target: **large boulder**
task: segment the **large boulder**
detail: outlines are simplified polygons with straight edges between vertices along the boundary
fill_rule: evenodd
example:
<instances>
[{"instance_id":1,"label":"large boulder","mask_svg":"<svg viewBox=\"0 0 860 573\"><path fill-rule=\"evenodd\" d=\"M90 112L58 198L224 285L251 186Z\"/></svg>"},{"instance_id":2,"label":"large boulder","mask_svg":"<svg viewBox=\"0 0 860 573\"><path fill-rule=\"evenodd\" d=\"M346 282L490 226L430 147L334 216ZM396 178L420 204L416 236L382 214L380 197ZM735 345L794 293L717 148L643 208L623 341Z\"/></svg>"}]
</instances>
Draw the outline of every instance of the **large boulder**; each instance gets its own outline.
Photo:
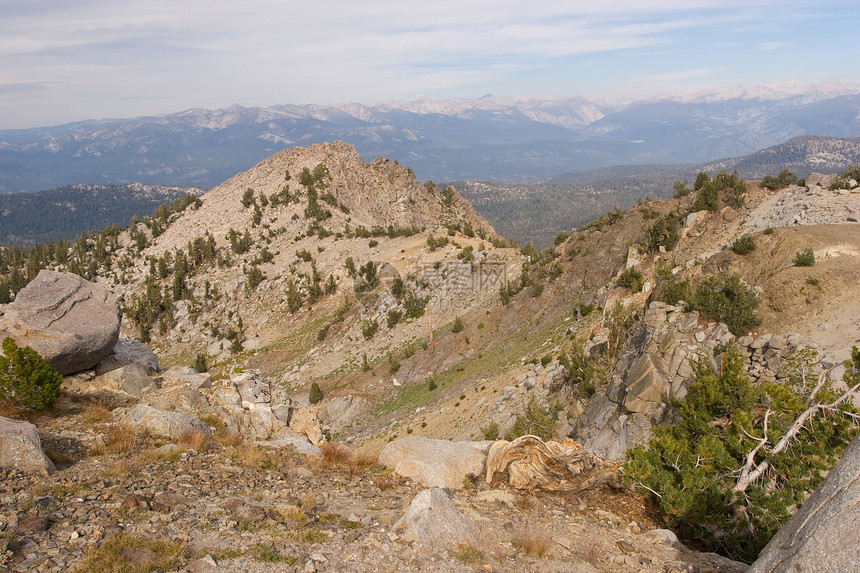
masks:
<instances>
[{"instance_id":1,"label":"large boulder","mask_svg":"<svg viewBox=\"0 0 860 573\"><path fill-rule=\"evenodd\" d=\"M446 441L417 436L410 436L389 442L379 455L379 463L394 470L397 474L414 480L427 486L454 489L463 489L466 478L481 476L484 472L486 453L474 446L467 443Z\"/></svg>"},{"instance_id":2,"label":"large boulder","mask_svg":"<svg viewBox=\"0 0 860 573\"><path fill-rule=\"evenodd\" d=\"M151 349L144 343L138 340L126 339L119 339L109 355L96 367L96 374L101 375L115 369L134 364L138 364L144 367L148 373L155 373L159 372L159 366L157 357Z\"/></svg>"},{"instance_id":3,"label":"large boulder","mask_svg":"<svg viewBox=\"0 0 860 573\"><path fill-rule=\"evenodd\" d=\"M13 338L19 346L31 346L50 363L53 368L65 376L93 367L110 354L119 339L121 312L116 299L111 292L74 274L42 270L37 277L19 292L13 302L5 306L0 321L0 338L8 336Z\"/></svg>"},{"instance_id":4,"label":"large boulder","mask_svg":"<svg viewBox=\"0 0 860 573\"><path fill-rule=\"evenodd\" d=\"M166 437L170 439L178 439L194 432L202 432L208 436L211 432L209 427L196 417L190 413L160 410L145 404L138 404L132 407L118 410L115 414L118 420L148 431L154 435Z\"/></svg>"},{"instance_id":5,"label":"large boulder","mask_svg":"<svg viewBox=\"0 0 860 573\"><path fill-rule=\"evenodd\" d=\"M314 446L318 446L326 440L318 418L314 410L308 406L304 408L298 408L292 411L289 423L289 428L299 434L306 436Z\"/></svg>"},{"instance_id":6,"label":"large boulder","mask_svg":"<svg viewBox=\"0 0 860 573\"><path fill-rule=\"evenodd\" d=\"M139 363L133 363L110 371L102 375L93 377L89 372L66 378L62 386L68 391L80 394L110 396L126 403L128 398L140 399L159 388L156 380L150 376L145 366Z\"/></svg>"},{"instance_id":7,"label":"large boulder","mask_svg":"<svg viewBox=\"0 0 860 573\"><path fill-rule=\"evenodd\" d=\"M459 544L474 545L478 544L480 532L477 526L457 509L447 491L439 488L432 488L420 492L410 504L403 518L395 524L395 530L402 530L404 537L409 541L416 542L436 550L447 550Z\"/></svg>"},{"instance_id":8,"label":"large boulder","mask_svg":"<svg viewBox=\"0 0 860 573\"><path fill-rule=\"evenodd\" d=\"M821 572L860 572L860 554L858 550L857 533L860 529L860 437L853 440L843 454L840 460L822 483L801 507L799 511L776 533L747 573L766 573L788 571Z\"/></svg>"},{"instance_id":9,"label":"large boulder","mask_svg":"<svg viewBox=\"0 0 860 573\"><path fill-rule=\"evenodd\" d=\"M0 467L7 468L13 468L26 472L36 472L44 474L48 474L56 471L53 463L43 452L38 432L35 426L28 422L9 419L0 416Z\"/></svg>"}]
</instances>

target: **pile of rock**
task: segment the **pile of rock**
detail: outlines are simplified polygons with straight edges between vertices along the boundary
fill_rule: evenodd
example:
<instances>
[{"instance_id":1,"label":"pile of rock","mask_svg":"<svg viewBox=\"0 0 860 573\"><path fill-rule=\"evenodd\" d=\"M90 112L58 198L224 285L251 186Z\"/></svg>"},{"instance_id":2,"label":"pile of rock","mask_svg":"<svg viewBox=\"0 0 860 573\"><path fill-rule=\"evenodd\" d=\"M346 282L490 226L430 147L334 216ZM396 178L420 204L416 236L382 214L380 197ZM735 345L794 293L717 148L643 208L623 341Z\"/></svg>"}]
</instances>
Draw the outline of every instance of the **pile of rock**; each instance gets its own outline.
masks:
<instances>
[{"instance_id":1,"label":"pile of rock","mask_svg":"<svg viewBox=\"0 0 860 573\"><path fill-rule=\"evenodd\" d=\"M761 231L769 227L788 227L794 225L827 224L857 222L860 217L860 186L850 189L830 190L829 186L837 174L826 175L813 173L806 178L806 186L792 186L778 192L767 198L755 208L745 225L752 231Z\"/></svg>"}]
</instances>

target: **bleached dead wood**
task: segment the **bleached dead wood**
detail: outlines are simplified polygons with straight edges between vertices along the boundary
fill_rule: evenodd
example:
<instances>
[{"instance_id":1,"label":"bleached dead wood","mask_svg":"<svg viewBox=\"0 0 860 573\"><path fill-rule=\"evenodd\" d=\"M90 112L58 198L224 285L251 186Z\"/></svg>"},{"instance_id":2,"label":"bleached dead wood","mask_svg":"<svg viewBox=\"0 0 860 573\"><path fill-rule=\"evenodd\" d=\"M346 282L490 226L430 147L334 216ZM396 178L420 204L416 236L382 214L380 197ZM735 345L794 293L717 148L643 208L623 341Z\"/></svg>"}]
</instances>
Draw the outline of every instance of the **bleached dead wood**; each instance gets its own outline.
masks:
<instances>
[{"instance_id":1,"label":"bleached dead wood","mask_svg":"<svg viewBox=\"0 0 860 573\"><path fill-rule=\"evenodd\" d=\"M507 473L508 483L513 488L532 490L539 488L550 491L582 491L616 479L618 474L617 466L605 462L594 454L584 451L580 445L572 440L567 439L560 443L553 441L545 442L537 436L527 435L518 438L511 442L504 440L496 441L490 448L487 459L486 483L492 483L497 473Z\"/></svg>"},{"instance_id":2,"label":"bleached dead wood","mask_svg":"<svg viewBox=\"0 0 860 573\"><path fill-rule=\"evenodd\" d=\"M860 387L860 382L844 392L841 396L831 403L827 404L818 403L811 405L797 416L789 428L770 451L770 454L775 455L785 450L810 418L821 411L826 412L837 410L839 406L849 399ZM753 451L748 454L745 465L741 468L740 476L733 490L740 493L744 492L753 483L769 468L769 463L766 459L755 465L755 455L769 440L767 433L767 414L762 438L754 438L760 442ZM824 384L825 378L830 372L826 371L820 374L819 380L811 396L813 397Z\"/></svg>"}]
</instances>

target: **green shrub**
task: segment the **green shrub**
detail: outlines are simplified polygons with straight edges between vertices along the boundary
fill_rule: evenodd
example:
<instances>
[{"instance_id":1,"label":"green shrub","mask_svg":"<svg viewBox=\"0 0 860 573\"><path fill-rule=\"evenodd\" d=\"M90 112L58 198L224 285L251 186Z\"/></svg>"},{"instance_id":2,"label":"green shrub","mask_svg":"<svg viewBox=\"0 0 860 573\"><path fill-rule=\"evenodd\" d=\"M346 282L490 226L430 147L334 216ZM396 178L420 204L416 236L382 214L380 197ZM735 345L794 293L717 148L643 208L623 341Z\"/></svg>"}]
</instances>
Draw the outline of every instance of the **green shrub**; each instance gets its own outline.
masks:
<instances>
[{"instance_id":1,"label":"green shrub","mask_svg":"<svg viewBox=\"0 0 860 573\"><path fill-rule=\"evenodd\" d=\"M695 201L691 207L691 211L695 212L704 210L709 211L717 211L719 195L718 190L709 184L698 190Z\"/></svg>"},{"instance_id":2,"label":"green shrub","mask_svg":"<svg viewBox=\"0 0 860 573\"><path fill-rule=\"evenodd\" d=\"M308 397L310 404L315 404L319 402L323 399L324 395L322 390L317 382L313 382L310 388Z\"/></svg>"},{"instance_id":3,"label":"green shrub","mask_svg":"<svg viewBox=\"0 0 860 573\"><path fill-rule=\"evenodd\" d=\"M744 336L750 330L761 323L761 319L758 313L759 297L751 287L742 281L736 273L724 273L708 276L696 289L695 300L692 304L705 317L725 323L735 336Z\"/></svg>"},{"instance_id":4,"label":"green shrub","mask_svg":"<svg viewBox=\"0 0 860 573\"><path fill-rule=\"evenodd\" d=\"M686 180L682 181L678 180L673 183L673 198L680 198L688 196L692 191L688 185L688 181Z\"/></svg>"},{"instance_id":5,"label":"green shrub","mask_svg":"<svg viewBox=\"0 0 860 573\"><path fill-rule=\"evenodd\" d=\"M677 245L680 239L678 231L679 221L676 214L671 213L658 219L645 231L648 238L648 250L653 252L658 251L661 246L668 251L672 251Z\"/></svg>"},{"instance_id":6,"label":"green shrub","mask_svg":"<svg viewBox=\"0 0 860 573\"><path fill-rule=\"evenodd\" d=\"M751 562L778 529L789 519L790 515L819 484L857 431L856 422L842 412L854 414L855 410L848 401L838 402L829 382L818 388L815 377L807 375L815 358L812 354L795 356L789 363L789 379L755 386L744 373L744 360L733 345L722 356L721 372L717 374L702 362L694 364L696 375L684 400L675 405L681 420L673 426L655 426L647 448L639 445L628 452L624 473L629 481L653 493L667 523L684 539L696 539L708 551L716 551L735 559ZM844 378L850 388L860 381L860 353L855 348Z\"/></svg>"},{"instance_id":7,"label":"green shrub","mask_svg":"<svg viewBox=\"0 0 860 573\"><path fill-rule=\"evenodd\" d=\"M672 280L665 287L663 295L663 302L670 305L675 306L681 301L686 302L690 308L695 307L695 294L690 284L689 280L677 281Z\"/></svg>"},{"instance_id":8,"label":"green shrub","mask_svg":"<svg viewBox=\"0 0 860 573\"><path fill-rule=\"evenodd\" d=\"M2 343L3 354L0 358L0 399L11 401L29 409L40 410L50 407L59 395L63 377L51 367L49 363L32 348L28 346L20 348L12 338L6 337Z\"/></svg>"},{"instance_id":9,"label":"green shrub","mask_svg":"<svg viewBox=\"0 0 860 573\"><path fill-rule=\"evenodd\" d=\"M604 370L599 364L589 358L581 344L577 344L568 352L559 355L559 363L564 368L565 382L575 386L579 398L585 400L591 397L597 389L597 385L603 376Z\"/></svg>"},{"instance_id":10,"label":"green shrub","mask_svg":"<svg viewBox=\"0 0 860 573\"><path fill-rule=\"evenodd\" d=\"M526 406L525 411L517 415L515 421L512 427L505 435L506 440L511 441L521 436L528 435L535 435L546 441L553 438L556 430L554 421L545 410L540 407L533 397Z\"/></svg>"},{"instance_id":11,"label":"green shrub","mask_svg":"<svg viewBox=\"0 0 860 573\"><path fill-rule=\"evenodd\" d=\"M379 328L379 323L375 320L367 320L362 323L362 333L365 339L369 339L372 338Z\"/></svg>"},{"instance_id":12,"label":"green shrub","mask_svg":"<svg viewBox=\"0 0 860 573\"><path fill-rule=\"evenodd\" d=\"M789 170L784 169L775 177L769 174L764 177L761 184L764 187L770 190L774 190L778 188L787 187L796 184L798 181L797 176Z\"/></svg>"},{"instance_id":13,"label":"green shrub","mask_svg":"<svg viewBox=\"0 0 860 573\"><path fill-rule=\"evenodd\" d=\"M390 329L397 325L403 316L403 312L396 309L388 310L387 317L387 325L389 329Z\"/></svg>"},{"instance_id":14,"label":"green shrub","mask_svg":"<svg viewBox=\"0 0 860 573\"><path fill-rule=\"evenodd\" d=\"M812 249L806 249L802 251L797 251L795 256L794 263L797 266L813 266L815 262L815 258L814 253Z\"/></svg>"},{"instance_id":15,"label":"green shrub","mask_svg":"<svg viewBox=\"0 0 860 573\"><path fill-rule=\"evenodd\" d=\"M480 429L484 440L490 440L494 441L499 439L499 428L498 424L494 421L490 421L487 425L481 427Z\"/></svg>"},{"instance_id":16,"label":"green shrub","mask_svg":"<svg viewBox=\"0 0 860 573\"><path fill-rule=\"evenodd\" d=\"M756 246L755 242L752 236L746 235L741 237L734 241L731 248L736 254L741 255L746 255L755 250Z\"/></svg>"},{"instance_id":17,"label":"green shrub","mask_svg":"<svg viewBox=\"0 0 860 573\"><path fill-rule=\"evenodd\" d=\"M461 317L457 316L453 322L451 329L451 333L458 333L464 330L464 326L463 322Z\"/></svg>"},{"instance_id":18,"label":"green shrub","mask_svg":"<svg viewBox=\"0 0 860 573\"><path fill-rule=\"evenodd\" d=\"M635 293L641 291L644 284L643 275L634 267L630 267L622 273L616 281L618 286L626 288Z\"/></svg>"},{"instance_id":19,"label":"green shrub","mask_svg":"<svg viewBox=\"0 0 860 573\"><path fill-rule=\"evenodd\" d=\"M194 368L196 372L201 373L208 371L207 359L207 355L204 353L197 353L195 359Z\"/></svg>"}]
</instances>

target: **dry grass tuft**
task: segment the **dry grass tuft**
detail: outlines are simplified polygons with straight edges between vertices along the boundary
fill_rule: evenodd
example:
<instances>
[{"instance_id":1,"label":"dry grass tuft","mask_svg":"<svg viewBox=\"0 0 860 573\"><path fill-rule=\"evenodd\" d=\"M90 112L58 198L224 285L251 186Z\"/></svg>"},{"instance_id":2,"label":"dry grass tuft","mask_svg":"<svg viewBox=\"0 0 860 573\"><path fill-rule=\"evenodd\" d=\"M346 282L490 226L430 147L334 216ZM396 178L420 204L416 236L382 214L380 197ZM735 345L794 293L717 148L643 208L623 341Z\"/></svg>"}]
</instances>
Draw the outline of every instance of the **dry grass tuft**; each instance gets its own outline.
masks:
<instances>
[{"instance_id":1,"label":"dry grass tuft","mask_svg":"<svg viewBox=\"0 0 860 573\"><path fill-rule=\"evenodd\" d=\"M105 430L105 447L108 452L115 453L132 453L138 450L147 436L146 431L141 431L126 423L119 423L107 426Z\"/></svg>"},{"instance_id":2,"label":"dry grass tuft","mask_svg":"<svg viewBox=\"0 0 860 573\"><path fill-rule=\"evenodd\" d=\"M586 561L592 565L596 566L604 561L605 557L605 551L598 543L592 543L586 548L583 556Z\"/></svg>"},{"instance_id":3,"label":"dry grass tuft","mask_svg":"<svg viewBox=\"0 0 860 573\"><path fill-rule=\"evenodd\" d=\"M395 486L395 482L394 478L390 472L387 471L379 475L375 476L374 483L379 490L383 492L393 488Z\"/></svg>"},{"instance_id":4,"label":"dry grass tuft","mask_svg":"<svg viewBox=\"0 0 860 573\"><path fill-rule=\"evenodd\" d=\"M357 454L345 445L333 442L326 442L318 446L322 452L322 456L311 461L315 469L320 470L340 469L345 470L349 473L350 477L368 470L376 462L373 458L366 454Z\"/></svg>"},{"instance_id":5,"label":"dry grass tuft","mask_svg":"<svg viewBox=\"0 0 860 573\"><path fill-rule=\"evenodd\" d=\"M17 403L10 400L0 400L0 416L7 418L19 420L27 420L29 415L32 413Z\"/></svg>"},{"instance_id":6,"label":"dry grass tuft","mask_svg":"<svg viewBox=\"0 0 860 573\"><path fill-rule=\"evenodd\" d=\"M360 473L365 473L376 464L376 458L368 454L364 453L359 454L353 453L347 464L348 474L352 477Z\"/></svg>"},{"instance_id":7,"label":"dry grass tuft","mask_svg":"<svg viewBox=\"0 0 860 573\"><path fill-rule=\"evenodd\" d=\"M79 418L86 424L92 426L106 422L111 418L111 413L114 407L114 405L106 401L99 400L94 402L87 403L82 409Z\"/></svg>"},{"instance_id":8,"label":"dry grass tuft","mask_svg":"<svg viewBox=\"0 0 860 573\"><path fill-rule=\"evenodd\" d=\"M244 435L238 432L233 431L227 428L223 421L215 415L211 414L200 418L205 424L213 429L212 437L220 444L227 447L239 447L244 441Z\"/></svg>"},{"instance_id":9,"label":"dry grass tuft","mask_svg":"<svg viewBox=\"0 0 860 573\"><path fill-rule=\"evenodd\" d=\"M236 450L239 458L243 465L252 469L260 469L269 466L274 465L272 458L268 453L258 446L251 444L246 444Z\"/></svg>"},{"instance_id":10,"label":"dry grass tuft","mask_svg":"<svg viewBox=\"0 0 860 573\"><path fill-rule=\"evenodd\" d=\"M454 557L465 565L476 565L480 563L483 558L483 553L477 548L473 546L465 544L458 544Z\"/></svg>"},{"instance_id":11,"label":"dry grass tuft","mask_svg":"<svg viewBox=\"0 0 860 573\"><path fill-rule=\"evenodd\" d=\"M111 466L100 472L100 475L104 477L112 477L119 478L128 476L137 470L136 465L131 462L126 458L124 458L119 460Z\"/></svg>"},{"instance_id":12,"label":"dry grass tuft","mask_svg":"<svg viewBox=\"0 0 860 573\"><path fill-rule=\"evenodd\" d=\"M89 549L74 570L78 572L118 573L166 571L178 569L187 557L187 551L185 545L145 537L140 535L121 533L108 539L99 546Z\"/></svg>"},{"instance_id":13,"label":"dry grass tuft","mask_svg":"<svg viewBox=\"0 0 860 573\"><path fill-rule=\"evenodd\" d=\"M342 444L333 442L323 442L319 447L322 452L322 457L317 460L322 468L328 469L346 465L352 456L352 451L346 446Z\"/></svg>"},{"instance_id":14,"label":"dry grass tuft","mask_svg":"<svg viewBox=\"0 0 860 573\"><path fill-rule=\"evenodd\" d=\"M551 546L551 539L546 535L540 532L533 530L526 530L515 537L512 541L513 545L528 555L538 557L543 557L549 550Z\"/></svg>"},{"instance_id":15,"label":"dry grass tuft","mask_svg":"<svg viewBox=\"0 0 860 573\"><path fill-rule=\"evenodd\" d=\"M197 451L203 451L207 443L208 439L207 433L200 429L195 429L181 435L177 441L180 446L185 449L193 449Z\"/></svg>"}]
</instances>

